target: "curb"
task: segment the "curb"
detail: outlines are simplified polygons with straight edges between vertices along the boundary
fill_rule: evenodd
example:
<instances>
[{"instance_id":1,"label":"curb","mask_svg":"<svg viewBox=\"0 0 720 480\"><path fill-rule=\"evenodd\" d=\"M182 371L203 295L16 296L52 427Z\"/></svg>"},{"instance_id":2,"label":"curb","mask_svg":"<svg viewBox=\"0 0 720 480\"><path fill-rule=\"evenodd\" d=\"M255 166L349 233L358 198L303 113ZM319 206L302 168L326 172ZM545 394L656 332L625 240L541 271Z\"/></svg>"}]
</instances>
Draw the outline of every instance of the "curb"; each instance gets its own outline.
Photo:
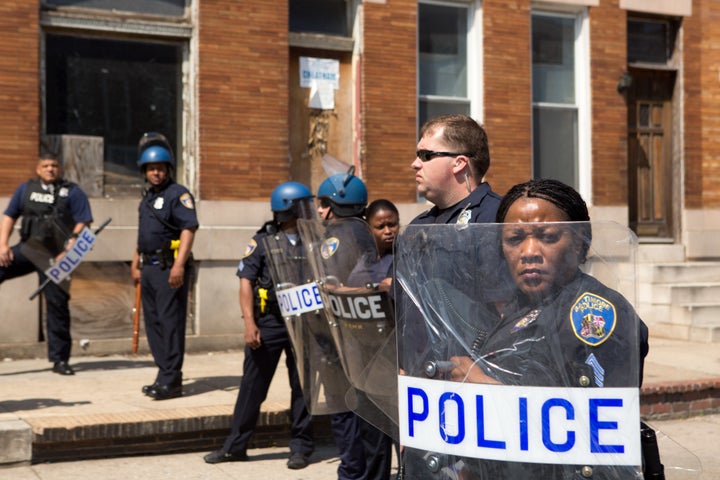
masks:
<instances>
[{"instance_id":1,"label":"curb","mask_svg":"<svg viewBox=\"0 0 720 480\"><path fill-rule=\"evenodd\" d=\"M712 379L699 380L688 382L667 382L656 384L652 384L642 387L640 401L642 418L650 420L665 420L720 413L720 378L710 378Z\"/></svg>"},{"instance_id":2,"label":"curb","mask_svg":"<svg viewBox=\"0 0 720 480\"><path fill-rule=\"evenodd\" d=\"M26 420L33 432L31 463L75 460L119 456L189 452L218 449L228 435L232 417L232 407L199 407L188 409L168 410L160 412L138 412L118 414L102 414L65 417L48 417ZM261 411L249 448L260 448L274 446L287 446L290 438L290 410L275 411ZM330 416L314 416L313 421L315 440L319 443L330 438Z\"/></svg>"},{"instance_id":3,"label":"curb","mask_svg":"<svg viewBox=\"0 0 720 480\"><path fill-rule=\"evenodd\" d=\"M119 456L209 451L219 448L228 434L232 418L233 406L224 405L153 411L44 417L22 420L0 421L0 465L76 460ZM664 420L720 413L720 378L689 382L670 382L646 385L640 390L641 417L646 420ZM287 446L290 438L289 409L262 410L249 447ZM333 443L329 415L320 415L313 418L316 443Z\"/></svg>"}]
</instances>

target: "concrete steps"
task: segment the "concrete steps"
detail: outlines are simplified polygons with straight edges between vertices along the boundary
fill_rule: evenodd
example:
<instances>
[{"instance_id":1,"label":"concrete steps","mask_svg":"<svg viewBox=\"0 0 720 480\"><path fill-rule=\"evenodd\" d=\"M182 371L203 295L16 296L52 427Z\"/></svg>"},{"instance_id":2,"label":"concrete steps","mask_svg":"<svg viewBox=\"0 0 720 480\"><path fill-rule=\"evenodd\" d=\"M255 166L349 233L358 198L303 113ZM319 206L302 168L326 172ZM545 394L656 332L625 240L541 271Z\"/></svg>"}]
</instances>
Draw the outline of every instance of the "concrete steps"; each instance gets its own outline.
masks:
<instances>
[{"instance_id":1,"label":"concrete steps","mask_svg":"<svg viewBox=\"0 0 720 480\"><path fill-rule=\"evenodd\" d=\"M658 259L645 258L645 262L641 263L639 267L640 286L638 290L639 312L641 316L650 327L654 336L711 343L720 342L720 262L713 261L693 262L663 262Z\"/></svg>"}]
</instances>

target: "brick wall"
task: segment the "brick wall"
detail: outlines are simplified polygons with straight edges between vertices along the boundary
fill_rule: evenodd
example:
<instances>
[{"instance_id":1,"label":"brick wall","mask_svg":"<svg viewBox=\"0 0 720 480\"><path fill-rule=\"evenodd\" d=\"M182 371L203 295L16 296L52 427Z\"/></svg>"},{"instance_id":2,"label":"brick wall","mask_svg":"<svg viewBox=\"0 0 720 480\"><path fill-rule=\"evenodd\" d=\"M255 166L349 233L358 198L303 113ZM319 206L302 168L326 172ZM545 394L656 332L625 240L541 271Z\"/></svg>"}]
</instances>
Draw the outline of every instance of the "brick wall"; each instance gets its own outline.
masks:
<instances>
[{"instance_id":1,"label":"brick wall","mask_svg":"<svg viewBox=\"0 0 720 480\"><path fill-rule=\"evenodd\" d=\"M0 164L3 173L0 177L0 196L9 196L20 182L33 175L39 147L39 66L38 1L17 0L0 2L0 146Z\"/></svg>"},{"instance_id":2,"label":"brick wall","mask_svg":"<svg viewBox=\"0 0 720 480\"><path fill-rule=\"evenodd\" d=\"M494 190L503 194L514 184L528 180L531 175L532 146L531 141L532 119L531 112L530 5L529 0L510 1L488 0L483 3L483 73L485 85L484 102L484 125L488 135L491 158L491 164L487 177Z\"/></svg>"},{"instance_id":3,"label":"brick wall","mask_svg":"<svg viewBox=\"0 0 720 480\"><path fill-rule=\"evenodd\" d=\"M199 198L209 200L266 200L276 185L289 178L288 146L288 9L286 1L268 1L205 0L199 3L198 142L200 147L199 160Z\"/></svg>"},{"instance_id":4,"label":"brick wall","mask_svg":"<svg viewBox=\"0 0 720 480\"><path fill-rule=\"evenodd\" d=\"M590 8L590 39L591 45L590 60L591 95L592 105L592 176L593 204L597 206L614 206L627 204L628 189L627 146L627 109L624 97L616 90L618 80L625 69L626 61L626 11L619 8L617 0L609 2L601 2L600 7Z\"/></svg>"},{"instance_id":5,"label":"brick wall","mask_svg":"<svg viewBox=\"0 0 720 480\"><path fill-rule=\"evenodd\" d=\"M683 75L684 127L685 207L690 208L702 208L703 181L702 176L702 159L703 151L701 130L703 122L702 116L701 63L703 57L701 49L703 21L701 1L697 0L693 2L693 15L683 19Z\"/></svg>"},{"instance_id":6,"label":"brick wall","mask_svg":"<svg viewBox=\"0 0 720 480\"><path fill-rule=\"evenodd\" d=\"M702 0L697 15L702 23L700 28L702 44L700 46L701 62L702 68L700 74L700 88L702 125L700 129L702 145L702 207L720 207L720 42L720 4L714 0Z\"/></svg>"},{"instance_id":7,"label":"brick wall","mask_svg":"<svg viewBox=\"0 0 720 480\"><path fill-rule=\"evenodd\" d=\"M371 199L384 197L400 202L415 201L414 175L411 166L414 156L416 141L416 109L417 99L416 76L417 47L416 42L417 2L409 0L394 0L383 3L364 3L363 53L361 74L362 130L362 145L361 158L364 178L367 184Z\"/></svg>"}]
</instances>

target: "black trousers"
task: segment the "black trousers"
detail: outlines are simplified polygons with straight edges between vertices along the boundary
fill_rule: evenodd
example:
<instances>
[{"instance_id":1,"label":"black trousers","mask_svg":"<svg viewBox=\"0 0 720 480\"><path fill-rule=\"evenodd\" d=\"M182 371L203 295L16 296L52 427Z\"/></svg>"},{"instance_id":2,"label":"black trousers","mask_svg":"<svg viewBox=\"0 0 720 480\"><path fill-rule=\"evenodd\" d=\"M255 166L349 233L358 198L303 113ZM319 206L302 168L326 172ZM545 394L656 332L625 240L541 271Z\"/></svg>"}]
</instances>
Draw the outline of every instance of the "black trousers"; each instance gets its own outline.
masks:
<instances>
[{"instance_id":1,"label":"black trousers","mask_svg":"<svg viewBox=\"0 0 720 480\"><path fill-rule=\"evenodd\" d=\"M331 424L335 440L339 450L340 464L338 468L338 480L386 480L390 478L392 459L392 439L384 433L353 412L343 412L335 414L331 417Z\"/></svg>"},{"instance_id":2,"label":"black trousers","mask_svg":"<svg viewBox=\"0 0 720 480\"><path fill-rule=\"evenodd\" d=\"M45 298L47 311L47 344L48 358L50 362L68 361L70 357L72 342L70 330L70 317L69 306L70 294L51 281L42 291ZM20 248L21 243L12 247L14 258L12 264L7 267L0 267L0 284L5 281L32 273L37 271L40 285L47 279L46 275L38 269L27 257L23 255Z\"/></svg>"},{"instance_id":3,"label":"black trousers","mask_svg":"<svg viewBox=\"0 0 720 480\"><path fill-rule=\"evenodd\" d=\"M155 382L163 385L178 386L182 384L182 369L184 358L188 295L189 283L192 272L192 267L186 266L183 286L174 289L168 284L170 268L161 269L159 265L146 265L142 268L141 281L142 307L148 343L158 370Z\"/></svg>"},{"instance_id":4,"label":"black trousers","mask_svg":"<svg viewBox=\"0 0 720 480\"><path fill-rule=\"evenodd\" d=\"M306 407L288 333L282 321L272 316L266 316L256 320L261 333L261 346L254 350L246 346L242 378L232 420L231 431L222 448L226 452L240 454L246 452L249 441L253 434L258 420L261 405L265 399L282 353L286 354L286 363L291 391L291 439L289 444L291 453L298 453L309 456L314 450L311 416Z\"/></svg>"}]
</instances>

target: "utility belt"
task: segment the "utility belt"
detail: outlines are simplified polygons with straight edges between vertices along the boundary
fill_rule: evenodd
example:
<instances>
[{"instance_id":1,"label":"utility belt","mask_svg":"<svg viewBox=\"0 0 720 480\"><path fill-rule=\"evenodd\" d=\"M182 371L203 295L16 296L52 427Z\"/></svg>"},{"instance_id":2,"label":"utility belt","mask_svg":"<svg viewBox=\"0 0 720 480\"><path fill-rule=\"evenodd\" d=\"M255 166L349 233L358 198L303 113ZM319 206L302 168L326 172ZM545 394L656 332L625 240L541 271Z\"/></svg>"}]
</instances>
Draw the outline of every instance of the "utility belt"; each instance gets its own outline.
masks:
<instances>
[{"instance_id":1,"label":"utility belt","mask_svg":"<svg viewBox=\"0 0 720 480\"><path fill-rule=\"evenodd\" d=\"M162 248L150 253L140 253L141 266L160 266L161 269L165 269L172 266L177 255L180 243L180 240L173 240L165 243Z\"/></svg>"}]
</instances>

